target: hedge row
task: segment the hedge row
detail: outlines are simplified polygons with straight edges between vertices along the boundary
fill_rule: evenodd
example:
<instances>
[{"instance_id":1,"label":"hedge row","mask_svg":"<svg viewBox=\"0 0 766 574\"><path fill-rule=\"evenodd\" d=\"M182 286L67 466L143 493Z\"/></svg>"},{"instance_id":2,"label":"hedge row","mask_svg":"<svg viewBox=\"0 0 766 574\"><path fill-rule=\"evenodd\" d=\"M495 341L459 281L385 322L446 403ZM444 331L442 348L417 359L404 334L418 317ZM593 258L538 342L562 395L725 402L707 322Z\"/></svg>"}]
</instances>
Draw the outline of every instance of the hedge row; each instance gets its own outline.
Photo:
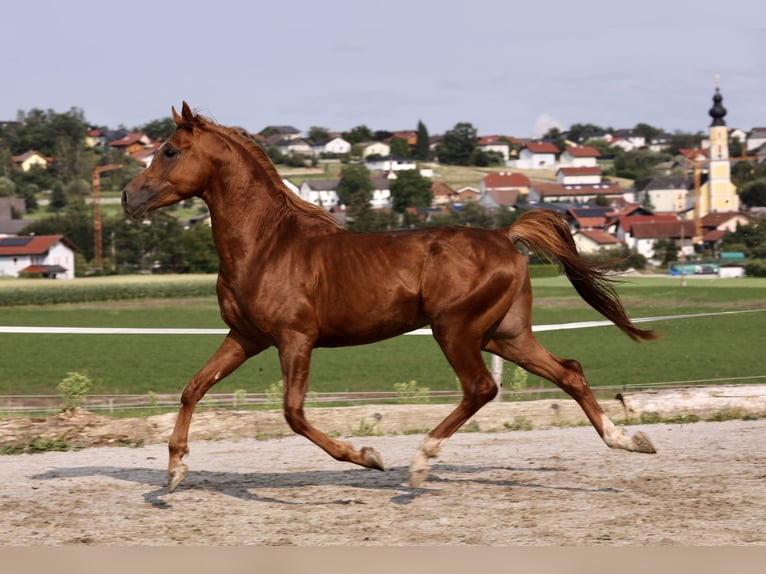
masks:
<instances>
[{"instance_id":1,"label":"hedge row","mask_svg":"<svg viewBox=\"0 0 766 574\"><path fill-rule=\"evenodd\" d=\"M27 305L39 305L147 299L182 298L215 296L216 275L185 276L117 277L76 279L72 280L12 279L0 281L0 307Z\"/></svg>"}]
</instances>

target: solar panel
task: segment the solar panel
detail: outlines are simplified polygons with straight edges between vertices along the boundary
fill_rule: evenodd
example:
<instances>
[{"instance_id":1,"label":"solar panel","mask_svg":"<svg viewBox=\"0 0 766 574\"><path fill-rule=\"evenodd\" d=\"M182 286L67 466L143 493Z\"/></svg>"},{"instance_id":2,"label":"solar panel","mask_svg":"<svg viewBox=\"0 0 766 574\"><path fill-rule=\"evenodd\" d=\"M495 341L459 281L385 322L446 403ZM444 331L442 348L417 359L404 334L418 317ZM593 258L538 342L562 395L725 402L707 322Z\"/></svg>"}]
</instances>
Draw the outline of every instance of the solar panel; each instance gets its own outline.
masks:
<instances>
[{"instance_id":1,"label":"solar panel","mask_svg":"<svg viewBox=\"0 0 766 574\"><path fill-rule=\"evenodd\" d=\"M7 237L5 238L0 238L0 246L7 247L20 247L25 246L30 243L34 239L31 237Z\"/></svg>"}]
</instances>

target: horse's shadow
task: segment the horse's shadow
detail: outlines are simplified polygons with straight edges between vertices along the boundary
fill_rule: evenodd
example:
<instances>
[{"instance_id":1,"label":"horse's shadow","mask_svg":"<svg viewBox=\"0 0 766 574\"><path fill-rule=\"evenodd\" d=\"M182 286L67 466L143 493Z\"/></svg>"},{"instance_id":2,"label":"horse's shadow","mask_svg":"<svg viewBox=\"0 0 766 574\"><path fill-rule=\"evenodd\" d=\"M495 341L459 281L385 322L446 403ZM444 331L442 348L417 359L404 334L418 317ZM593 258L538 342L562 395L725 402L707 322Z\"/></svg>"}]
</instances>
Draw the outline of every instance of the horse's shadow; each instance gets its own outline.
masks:
<instances>
[{"instance_id":1,"label":"horse's shadow","mask_svg":"<svg viewBox=\"0 0 766 574\"><path fill-rule=\"evenodd\" d=\"M564 468L548 467L517 468L502 466L483 466L435 465L424 486L414 488L407 485L408 468L404 466L390 468L381 473L360 469L329 471L306 471L251 473L193 470L176 491L211 491L248 501L293 505L364 504L359 498L354 497L354 490L381 490L392 492L391 503L408 505L419 497L437 491L433 486L470 481L480 484L529 489L546 489L561 491L616 493L620 491L613 488L589 488L567 485L548 485L535 482L510 479L476 477L471 475L491 471L550 473L565 472ZM167 509L173 506L163 498L168 495L166 470L141 467L84 466L58 468L32 476L33 480L50 480L60 478L76 478L101 476L153 487L143 495L146 502L159 509ZM259 490L285 489L286 491L307 486L330 486L347 488L349 496L335 500L325 500L313 502L258 494Z\"/></svg>"}]
</instances>

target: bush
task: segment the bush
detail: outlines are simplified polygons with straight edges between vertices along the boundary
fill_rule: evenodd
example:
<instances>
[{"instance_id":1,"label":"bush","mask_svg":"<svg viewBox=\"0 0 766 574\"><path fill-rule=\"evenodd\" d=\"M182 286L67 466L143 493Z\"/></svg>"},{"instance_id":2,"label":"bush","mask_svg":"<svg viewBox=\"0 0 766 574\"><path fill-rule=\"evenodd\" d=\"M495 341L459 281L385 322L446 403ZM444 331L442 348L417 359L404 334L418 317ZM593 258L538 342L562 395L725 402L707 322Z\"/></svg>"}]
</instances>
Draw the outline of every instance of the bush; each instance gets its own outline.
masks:
<instances>
[{"instance_id":1,"label":"bush","mask_svg":"<svg viewBox=\"0 0 766 574\"><path fill-rule=\"evenodd\" d=\"M745 265L745 272L748 277L766 277L766 260L750 260Z\"/></svg>"},{"instance_id":2,"label":"bush","mask_svg":"<svg viewBox=\"0 0 766 574\"><path fill-rule=\"evenodd\" d=\"M85 397L92 387L92 380L86 375L75 372L69 372L65 378L58 384L57 388L60 396L64 402L66 408L71 408L80 406L84 403Z\"/></svg>"},{"instance_id":3,"label":"bush","mask_svg":"<svg viewBox=\"0 0 766 574\"><path fill-rule=\"evenodd\" d=\"M430 402L429 394L431 390L427 387L419 387L417 382L414 380L407 382L395 383L394 387L399 403L419 403L421 404Z\"/></svg>"}]
</instances>

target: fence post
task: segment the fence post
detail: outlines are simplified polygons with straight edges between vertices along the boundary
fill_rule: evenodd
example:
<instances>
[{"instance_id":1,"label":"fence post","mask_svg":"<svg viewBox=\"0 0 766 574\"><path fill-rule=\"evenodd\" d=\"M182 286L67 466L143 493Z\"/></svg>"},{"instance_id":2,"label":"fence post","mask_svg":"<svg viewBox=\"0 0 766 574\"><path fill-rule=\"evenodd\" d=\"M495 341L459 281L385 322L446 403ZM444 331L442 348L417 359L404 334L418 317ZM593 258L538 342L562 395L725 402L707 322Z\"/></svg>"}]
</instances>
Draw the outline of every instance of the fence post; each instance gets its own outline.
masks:
<instances>
[{"instance_id":1,"label":"fence post","mask_svg":"<svg viewBox=\"0 0 766 574\"><path fill-rule=\"evenodd\" d=\"M502 377L503 373L504 361L501 357L493 354L491 358L492 376L498 388L498 392L494 400L499 401L501 400L502 386Z\"/></svg>"}]
</instances>

